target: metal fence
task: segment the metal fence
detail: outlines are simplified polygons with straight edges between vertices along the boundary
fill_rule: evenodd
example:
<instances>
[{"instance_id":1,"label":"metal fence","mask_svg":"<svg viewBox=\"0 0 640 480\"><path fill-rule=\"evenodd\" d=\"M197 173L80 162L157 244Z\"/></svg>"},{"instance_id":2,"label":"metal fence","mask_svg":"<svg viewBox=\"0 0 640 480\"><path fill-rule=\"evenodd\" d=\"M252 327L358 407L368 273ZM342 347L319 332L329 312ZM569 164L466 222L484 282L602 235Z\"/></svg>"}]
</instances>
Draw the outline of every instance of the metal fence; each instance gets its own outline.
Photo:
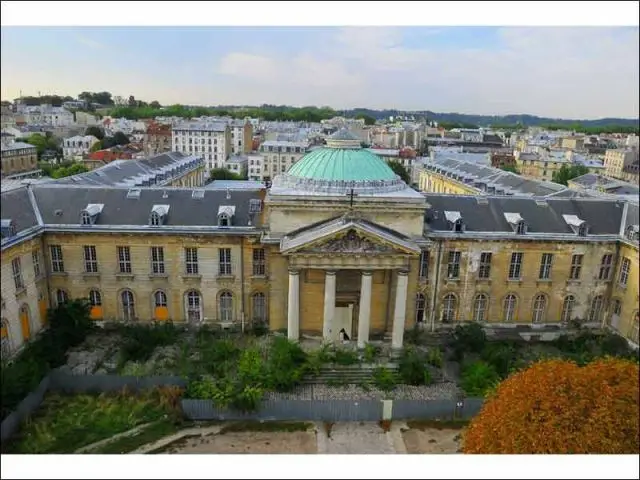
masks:
<instances>
[{"instance_id":1,"label":"metal fence","mask_svg":"<svg viewBox=\"0 0 640 480\"><path fill-rule=\"evenodd\" d=\"M478 413L483 403L483 398L470 398L462 400L430 400L426 401L414 400L325 400L277 400L264 402L256 412L244 413L216 407L212 401L183 399L181 403L184 416L192 420L252 420L267 421L271 420L284 421L319 421L334 422L394 420L419 419L469 419ZM384 412L384 403L391 404L390 413Z\"/></svg>"},{"instance_id":2,"label":"metal fence","mask_svg":"<svg viewBox=\"0 0 640 480\"><path fill-rule=\"evenodd\" d=\"M57 370L48 374L51 379L50 390L68 393L100 392L111 392L120 391L124 389L130 390L135 392L156 387L167 386L176 386L184 388L187 383L185 379L175 376L153 376L143 377L108 375L73 375Z\"/></svg>"},{"instance_id":3,"label":"metal fence","mask_svg":"<svg viewBox=\"0 0 640 480\"><path fill-rule=\"evenodd\" d=\"M13 412L2 421L0 428L0 441L3 442L12 436L18 430L20 426L41 404L45 394L48 390L50 386L50 376L45 376L36 389L24 398Z\"/></svg>"}]
</instances>

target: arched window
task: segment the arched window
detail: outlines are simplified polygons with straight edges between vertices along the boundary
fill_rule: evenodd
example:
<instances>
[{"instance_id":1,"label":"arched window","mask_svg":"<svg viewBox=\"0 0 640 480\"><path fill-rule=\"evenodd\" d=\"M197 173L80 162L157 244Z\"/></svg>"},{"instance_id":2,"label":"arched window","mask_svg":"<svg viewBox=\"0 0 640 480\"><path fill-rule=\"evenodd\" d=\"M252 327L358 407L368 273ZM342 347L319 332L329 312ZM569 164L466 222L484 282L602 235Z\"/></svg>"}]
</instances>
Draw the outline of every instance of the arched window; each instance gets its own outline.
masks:
<instances>
[{"instance_id":1,"label":"arched window","mask_svg":"<svg viewBox=\"0 0 640 480\"><path fill-rule=\"evenodd\" d=\"M0 324L0 329L1 351L1 357L0 357L3 361L9 358L11 351L11 344L9 334L9 324L6 318L2 318Z\"/></svg>"},{"instance_id":2,"label":"arched window","mask_svg":"<svg viewBox=\"0 0 640 480\"><path fill-rule=\"evenodd\" d=\"M227 214L223 213L221 213L218 217L218 225L222 227L226 227L229 226L229 218Z\"/></svg>"},{"instance_id":3,"label":"arched window","mask_svg":"<svg viewBox=\"0 0 640 480\"><path fill-rule=\"evenodd\" d=\"M426 303L424 294L418 293L416 296L416 323L420 323L424 322L425 318L425 311Z\"/></svg>"},{"instance_id":4,"label":"arched window","mask_svg":"<svg viewBox=\"0 0 640 480\"><path fill-rule=\"evenodd\" d=\"M125 290L121 292L121 299L123 315L123 319L126 321L131 321L135 320L136 316L135 307L135 302L133 293L129 290Z\"/></svg>"},{"instance_id":5,"label":"arched window","mask_svg":"<svg viewBox=\"0 0 640 480\"><path fill-rule=\"evenodd\" d=\"M455 321L456 316L457 300L454 294L447 294L444 298L443 303L442 322L447 323Z\"/></svg>"},{"instance_id":6,"label":"arched window","mask_svg":"<svg viewBox=\"0 0 640 480\"><path fill-rule=\"evenodd\" d=\"M200 293L194 290L189 290L186 295L186 305L187 321L190 323L198 323L202 321L202 305Z\"/></svg>"},{"instance_id":7,"label":"arched window","mask_svg":"<svg viewBox=\"0 0 640 480\"><path fill-rule=\"evenodd\" d=\"M70 300L66 291L62 289L57 289L56 292L56 301L57 305L61 305L68 302Z\"/></svg>"},{"instance_id":8,"label":"arched window","mask_svg":"<svg viewBox=\"0 0 640 480\"><path fill-rule=\"evenodd\" d=\"M520 221L517 223L516 232L518 234L525 234L527 230L527 229L526 225L524 221Z\"/></svg>"},{"instance_id":9,"label":"arched window","mask_svg":"<svg viewBox=\"0 0 640 480\"><path fill-rule=\"evenodd\" d=\"M591 307L589 312L588 321L591 322L601 322L604 310L604 300L602 296L598 295L593 298L591 303Z\"/></svg>"},{"instance_id":10,"label":"arched window","mask_svg":"<svg viewBox=\"0 0 640 480\"><path fill-rule=\"evenodd\" d=\"M561 321L567 323L572 319L573 310L575 305L575 297L572 295L567 295L564 300L561 315Z\"/></svg>"},{"instance_id":11,"label":"arched window","mask_svg":"<svg viewBox=\"0 0 640 480\"><path fill-rule=\"evenodd\" d=\"M473 321L478 322L486 322L486 314L488 307L488 296L485 294L478 294L475 298L474 302L473 317Z\"/></svg>"},{"instance_id":12,"label":"arched window","mask_svg":"<svg viewBox=\"0 0 640 480\"><path fill-rule=\"evenodd\" d=\"M81 214L81 221L82 225L89 225L93 222L91 222L91 217L89 213L85 211L84 210Z\"/></svg>"},{"instance_id":13,"label":"arched window","mask_svg":"<svg viewBox=\"0 0 640 480\"><path fill-rule=\"evenodd\" d=\"M99 291L94 289L92 289L89 293L89 302L92 307L98 307L102 305L101 300L101 295Z\"/></svg>"},{"instance_id":14,"label":"arched window","mask_svg":"<svg viewBox=\"0 0 640 480\"><path fill-rule=\"evenodd\" d=\"M533 323L541 323L545 321L546 315L546 298L544 294L539 294L534 298L533 308L533 312L532 319Z\"/></svg>"},{"instance_id":15,"label":"arched window","mask_svg":"<svg viewBox=\"0 0 640 480\"><path fill-rule=\"evenodd\" d=\"M267 318L266 309L266 297L264 293L260 292L257 292L252 295L252 310L253 318L254 322L265 322Z\"/></svg>"},{"instance_id":16,"label":"arched window","mask_svg":"<svg viewBox=\"0 0 640 480\"><path fill-rule=\"evenodd\" d=\"M503 309L503 322L510 323L514 321L517 307L517 297L513 294L509 294L504 298Z\"/></svg>"},{"instance_id":17,"label":"arched window","mask_svg":"<svg viewBox=\"0 0 640 480\"><path fill-rule=\"evenodd\" d=\"M167 299L166 295L163 291L159 290L154 293L154 306L155 308L162 307L167 307Z\"/></svg>"},{"instance_id":18,"label":"arched window","mask_svg":"<svg viewBox=\"0 0 640 480\"><path fill-rule=\"evenodd\" d=\"M222 292L220 295L219 300L220 320L224 322L231 322L233 319L233 298L231 292Z\"/></svg>"},{"instance_id":19,"label":"arched window","mask_svg":"<svg viewBox=\"0 0 640 480\"><path fill-rule=\"evenodd\" d=\"M150 217L150 225L155 226L159 226L161 223L161 219L160 215L156 212L151 212Z\"/></svg>"}]
</instances>

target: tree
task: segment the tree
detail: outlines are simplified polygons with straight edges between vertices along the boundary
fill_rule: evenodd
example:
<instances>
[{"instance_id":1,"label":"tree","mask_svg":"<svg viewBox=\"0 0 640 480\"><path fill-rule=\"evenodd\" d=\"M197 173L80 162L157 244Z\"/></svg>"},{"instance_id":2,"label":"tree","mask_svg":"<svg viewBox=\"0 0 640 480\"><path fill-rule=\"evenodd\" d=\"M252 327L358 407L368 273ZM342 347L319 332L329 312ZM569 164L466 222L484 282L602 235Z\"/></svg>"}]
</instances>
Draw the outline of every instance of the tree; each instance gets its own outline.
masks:
<instances>
[{"instance_id":1,"label":"tree","mask_svg":"<svg viewBox=\"0 0 640 480\"><path fill-rule=\"evenodd\" d=\"M473 419L463 439L463 449L464 453L495 454L635 454L640 453L639 414L639 368L637 364L624 359L604 358L581 367L572 362L563 360L550 360L539 362L507 379L498 386L495 392L485 403L479 415Z\"/></svg>"},{"instance_id":2,"label":"tree","mask_svg":"<svg viewBox=\"0 0 640 480\"><path fill-rule=\"evenodd\" d=\"M369 115L364 114L360 114L355 117L357 119L364 119L365 123L365 125L373 125L376 123L376 119L373 117Z\"/></svg>"},{"instance_id":3,"label":"tree","mask_svg":"<svg viewBox=\"0 0 640 480\"><path fill-rule=\"evenodd\" d=\"M90 152L95 152L103 149L103 141L101 140L97 142L90 147Z\"/></svg>"},{"instance_id":4,"label":"tree","mask_svg":"<svg viewBox=\"0 0 640 480\"><path fill-rule=\"evenodd\" d=\"M157 101L153 100L149 105L150 107L155 109L159 109L161 108L161 104Z\"/></svg>"},{"instance_id":5,"label":"tree","mask_svg":"<svg viewBox=\"0 0 640 480\"><path fill-rule=\"evenodd\" d=\"M68 166L62 166L58 169L54 169L51 173L51 177L55 179L66 177L74 175L81 173L84 173L89 171L87 167L80 163L74 163Z\"/></svg>"},{"instance_id":6,"label":"tree","mask_svg":"<svg viewBox=\"0 0 640 480\"><path fill-rule=\"evenodd\" d=\"M130 95L128 101L128 105L131 107L136 107L137 105L137 103L134 96L132 95Z\"/></svg>"},{"instance_id":7,"label":"tree","mask_svg":"<svg viewBox=\"0 0 640 480\"><path fill-rule=\"evenodd\" d=\"M89 126L85 131L85 135L91 135L95 137L99 140L102 140L105 136L104 130L98 126Z\"/></svg>"},{"instance_id":8,"label":"tree","mask_svg":"<svg viewBox=\"0 0 640 480\"><path fill-rule=\"evenodd\" d=\"M520 174L520 173L517 168L513 165L503 165L499 168L502 169L504 171L510 172L516 174Z\"/></svg>"},{"instance_id":9,"label":"tree","mask_svg":"<svg viewBox=\"0 0 640 480\"><path fill-rule=\"evenodd\" d=\"M223 168L215 168L210 171L210 181L217 180L244 180L241 176L227 169Z\"/></svg>"},{"instance_id":10,"label":"tree","mask_svg":"<svg viewBox=\"0 0 640 480\"><path fill-rule=\"evenodd\" d=\"M7 107L11 106L11 102L10 101L2 100L0 103L1 106L3 107Z\"/></svg>"},{"instance_id":11,"label":"tree","mask_svg":"<svg viewBox=\"0 0 640 480\"><path fill-rule=\"evenodd\" d=\"M404 165L399 162L395 160L388 161L388 166L408 185L411 183L410 175Z\"/></svg>"},{"instance_id":12,"label":"tree","mask_svg":"<svg viewBox=\"0 0 640 480\"><path fill-rule=\"evenodd\" d=\"M585 166L580 164L576 164L570 166L564 165L557 171L553 173L552 177L552 181L566 186L568 185L568 181L579 176L589 173L589 169Z\"/></svg>"},{"instance_id":13,"label":"tree","mask_svg":"<svg viewBox=\"0 0 640 480\"><path fill-rule=\"evenodd\" d=\"M119 131L114 134L113 139L114 145L126 145L130 143L130 139L123 132Z\"/></svg>"}]
</instances>

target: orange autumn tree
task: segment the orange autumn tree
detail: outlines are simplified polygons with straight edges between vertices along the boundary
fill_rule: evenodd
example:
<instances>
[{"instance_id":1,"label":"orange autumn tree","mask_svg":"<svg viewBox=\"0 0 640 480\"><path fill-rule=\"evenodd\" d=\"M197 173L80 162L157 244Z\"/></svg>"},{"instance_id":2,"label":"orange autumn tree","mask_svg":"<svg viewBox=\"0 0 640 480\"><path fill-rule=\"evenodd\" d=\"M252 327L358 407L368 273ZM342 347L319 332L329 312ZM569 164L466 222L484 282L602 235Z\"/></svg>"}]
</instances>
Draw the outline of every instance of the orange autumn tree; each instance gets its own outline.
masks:
<instances>
[{"instance_id":1,"label":"orange autumn tree","mask_svg":"<svg viewBox=\"0 0 640 480\"><path fill-rule=\"evenodd\" d=\"M503 381L486 402L478 416L473 419L463 437L463 453L493 454L636 454L640 452L639 417L639 365L626 360L608 358L598 360L581 367L572 362L560 360L541 361Z\"/></svg>"}]
</instances>

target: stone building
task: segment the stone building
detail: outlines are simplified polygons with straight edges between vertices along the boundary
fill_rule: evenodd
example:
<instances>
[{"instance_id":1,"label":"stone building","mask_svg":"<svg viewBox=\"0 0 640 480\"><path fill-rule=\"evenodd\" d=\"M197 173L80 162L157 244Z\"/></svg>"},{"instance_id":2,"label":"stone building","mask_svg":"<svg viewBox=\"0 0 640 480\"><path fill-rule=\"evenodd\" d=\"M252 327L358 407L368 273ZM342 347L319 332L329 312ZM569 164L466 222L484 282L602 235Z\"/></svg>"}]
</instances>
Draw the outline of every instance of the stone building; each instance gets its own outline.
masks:
<instances>
[{"instance_id":1,"label":"stone building","mask_svg":"<svg viewBox=\"0 0 640 480\"><path fill-rule=\"evenodd\" d=\"M433 331L472 321L496 328L544 329L577 319L591 325L608 325L637 346L638 342L638 204L606 199L424 194L407 187L378 156L361 148L359 142L340 130L323 149L310 152L284 174L276 175L270 189L248 182L241 188L229 188L228 182L203 188L173 188L162 185L137 186L45 183L2 194L2 315L7 353L16 350L41 324L37 317L44 307L78 297L90 299L93 319L135 322L164 321L243 326L264 322L272 330L285 330L292 341L309 334L335 342L343 330L361 347L372 338L389 338L394 348L403 346L404 332L417 324Z\"/></svg>"}]
</instances>

